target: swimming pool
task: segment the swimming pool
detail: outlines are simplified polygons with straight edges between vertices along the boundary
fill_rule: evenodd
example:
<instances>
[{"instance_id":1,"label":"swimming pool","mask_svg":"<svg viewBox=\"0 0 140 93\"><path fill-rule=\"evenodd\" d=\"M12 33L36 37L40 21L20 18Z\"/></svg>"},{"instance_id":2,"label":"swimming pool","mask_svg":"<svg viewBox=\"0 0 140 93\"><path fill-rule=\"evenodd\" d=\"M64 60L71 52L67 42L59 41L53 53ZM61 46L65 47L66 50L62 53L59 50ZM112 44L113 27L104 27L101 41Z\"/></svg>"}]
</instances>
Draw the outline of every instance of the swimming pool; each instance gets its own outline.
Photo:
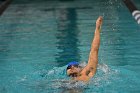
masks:
<instances>
[{"instance_id":1,"label":"swimming pool","mask_svg":"<svg viewBox=\"0 0 140 93\"><path fill-rule=\"evenodd\" d=\"M139 36L140 32L140 27L132 17L128 10L125 6L122 1L118 0L100 0L96 1L90 0L82 1L78 0L73 2L46 1L38 3L38 2L31 3L24 2L24 4L13 2L0 18L0 73L0 93L133 93L139 93L140 91L139 86L140 88L140 62L140 51L140 40ZM85 84L80 82L74 84L67 82L68 78L65 73L66 64L70 61L78 61L84 65L87 61L94 30L95 28L95 20L101 14L104 18L104 22L102 27L101 38L101 44L99 54L99 64L96 76L91 80L89 84ZM136 0L135 1L138 7L140 2Z\"/></svg>"}]
</instances>

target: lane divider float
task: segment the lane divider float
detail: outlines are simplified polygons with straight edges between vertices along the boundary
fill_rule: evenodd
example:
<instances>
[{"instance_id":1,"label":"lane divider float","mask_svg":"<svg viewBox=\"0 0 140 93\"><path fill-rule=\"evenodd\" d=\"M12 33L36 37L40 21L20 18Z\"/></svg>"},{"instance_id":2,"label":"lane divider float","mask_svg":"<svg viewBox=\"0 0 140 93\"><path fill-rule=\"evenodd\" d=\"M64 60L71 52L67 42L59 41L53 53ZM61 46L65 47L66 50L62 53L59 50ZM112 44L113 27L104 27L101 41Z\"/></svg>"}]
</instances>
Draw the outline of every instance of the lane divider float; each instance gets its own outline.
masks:
<instances>
[{"instance_id":1,"label":"lane divider float","mask_svg":"<svg viewBox=\"0 0 140 93\"><path fill-rule=\"evenodd\" d=\"M133 17L134 17L138 24L140 24L140 10L138 10L136 6L129 0L123 0L123 1L129 10L131 12Z\"/></svg>"},{"instance_id":2,"label":"lane divider float","mask_svg":"<svg viewBox=\"0 0 140 93\"><path fill-rule=\"evenodd\" d=\"M134 10L132 13L132 17L133 15L138 24L140 24L140 11L139 10Z\"/></svg>"}]
</instances>

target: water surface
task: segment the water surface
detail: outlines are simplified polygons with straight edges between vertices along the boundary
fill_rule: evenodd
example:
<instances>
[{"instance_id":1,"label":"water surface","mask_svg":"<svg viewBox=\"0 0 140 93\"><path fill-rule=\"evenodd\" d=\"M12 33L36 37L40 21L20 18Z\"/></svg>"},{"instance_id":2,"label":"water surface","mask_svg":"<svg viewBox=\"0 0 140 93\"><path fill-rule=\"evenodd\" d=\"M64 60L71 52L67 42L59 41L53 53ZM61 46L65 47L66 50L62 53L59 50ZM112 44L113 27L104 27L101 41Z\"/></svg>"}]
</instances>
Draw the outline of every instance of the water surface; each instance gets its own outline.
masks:
<instances>
[{"instance_id":1,"label":"water surface","mask_svg":"<svg viewBox=\"0 0 140 93\"><path fill-rule=\"evenodd\" d=\"M139 93L140 91L139 86L140 88L140 71L139 73L140 67L140 51L140 36L139 38L140 30L140 26L138 25L125 6L122 1L118 0L99 0L94 1L90 0L82 1L71 1L67 2L53 1L47 1L39 2L37 1L28 3L28 1L19 4L17 1L12 3L0 18L0 84L0 92L3 93L71 93L122 93ZM91 43L94 35L95 22L99 15L103 16L104 20L101 33L101 44L99 52L99 64L97 72L94 78L87 84L82 83L84 82L71 83L66 75L65 71L66 65L69 61L77 61L82 64L86 64L90 50ZM138 6L140 4L138 0L134 0Z\"/></svg>"}]
</instances>

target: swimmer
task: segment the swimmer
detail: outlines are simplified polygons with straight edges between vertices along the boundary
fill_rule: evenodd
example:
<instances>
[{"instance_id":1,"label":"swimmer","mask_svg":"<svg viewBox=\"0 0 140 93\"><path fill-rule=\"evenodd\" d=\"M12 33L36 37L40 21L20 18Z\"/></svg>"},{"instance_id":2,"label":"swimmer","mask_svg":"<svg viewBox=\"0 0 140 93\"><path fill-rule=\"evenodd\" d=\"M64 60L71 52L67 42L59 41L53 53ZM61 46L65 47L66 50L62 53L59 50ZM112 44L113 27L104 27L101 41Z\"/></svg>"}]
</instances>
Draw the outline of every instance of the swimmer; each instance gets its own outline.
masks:
<instances>
[{"instance_id":1,"label":"swimmer","mask_svg":"<svg viewBox=\"0 0 140 93\"><path fill-rule=\"evenodd\" d=\"M66 71L67 75L73 78L71 79L74 80L79 81L83 81L87 82L88 81L95 75L97 67L98 61L98 52L100 44L100 32L103 19L100 15L96 21L96 28L94 33L94 37L92 43L90 52L88 62L87 64L83 69L80 65L79 67L79 63L74 61L69 63L68 64Z\"/></svg>"}]
</instances>

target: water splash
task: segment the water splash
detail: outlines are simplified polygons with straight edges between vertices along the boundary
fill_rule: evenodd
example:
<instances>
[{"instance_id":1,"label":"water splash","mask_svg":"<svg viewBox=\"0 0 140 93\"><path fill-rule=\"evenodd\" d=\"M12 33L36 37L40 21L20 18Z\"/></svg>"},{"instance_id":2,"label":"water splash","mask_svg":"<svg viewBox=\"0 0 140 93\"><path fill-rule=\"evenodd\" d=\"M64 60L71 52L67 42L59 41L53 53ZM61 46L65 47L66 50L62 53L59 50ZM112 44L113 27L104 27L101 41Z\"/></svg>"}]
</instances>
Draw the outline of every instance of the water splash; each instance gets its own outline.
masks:
<instances>
[{"instance_id":1,"label":"water splash","mask_svg":"<svg viewBox=\"0 0 140 93\"><path fill-rule=\"evenodd\" d=\"M117 75L118 73L118 71L116 69L112 68L110 68L112 67L105 64L98 64L98 66L96 74L90 81L88 87L90 88L94 88L92 89L98 90L103 88L112 84L112 80L113 78L112 77Z\"/></svg>"},{"instance_id":2,"label":"water splash","mask_svg":"<svg viewBox=\"0 0 140 93\"><path fill-rule=\"evenodd\" d=\"M105 64L99 64L98 66L96 75L87 83L80 81L76 82L78 81L72 81L69 76L68 78L67 76L65 70L66 72L66 66L60 67L55 67L52 69L48 70L44 70L40 71L37 73L36 74L40 76L41 76L39 80L39 77L38 80L29 80L27 76L22 78L25 80L21 80L18 82L17 83L28 88L29 89L34 89L40 91L38 92L45 90L57 90L55 89L60 90L58 89L66 91L70 90L73 91L82 91L86 89L93 89L97 90L104 87L108 85L111 85L112 81L111 79L112 79L111 77L118 72L117 71L117 70L112 69L111 67ZM80 65L80 66L85 67L87 63L86 62L82 62Z\"/></svg>"},{"instance_id":3,"label":"water splash","mask_svg":"<svg viewBox=\"0 0 140 93\"><path fill-rule=\"evenodd\" d=\"M49 84L55 88L63 88L67 89L78 88L89 88L87 87L91 85L94 86L92 85L100 87L102 87L105 83L106 85L111 83L110 79L112 75L116 74L117 72L117 70L114 70L107 65L105 64L99 64L98 66L96 75L92 78L88 84L80 81L79 82L71 81L69 77L66 76L66 72L63 71L66 71L66 66L60 67L56 67L48 71L48 72L45 76L45 78L49 79L48 78L52 80L48 81L51 83ZM80 66L85 67L87 63L86 62L82 62L80 65Z\"/></svg>"}]
</instances>

